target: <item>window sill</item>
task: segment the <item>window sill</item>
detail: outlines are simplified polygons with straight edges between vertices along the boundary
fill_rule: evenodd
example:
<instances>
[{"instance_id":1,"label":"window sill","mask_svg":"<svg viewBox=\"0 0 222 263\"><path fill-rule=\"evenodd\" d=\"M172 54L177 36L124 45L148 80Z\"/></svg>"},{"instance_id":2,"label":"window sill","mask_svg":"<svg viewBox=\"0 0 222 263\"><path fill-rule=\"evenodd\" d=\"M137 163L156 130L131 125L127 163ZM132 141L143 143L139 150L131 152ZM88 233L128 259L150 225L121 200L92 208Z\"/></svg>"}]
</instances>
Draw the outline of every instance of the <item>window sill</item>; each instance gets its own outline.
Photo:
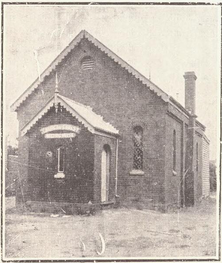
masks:
<instances>
[{"instance_id":1,"label":"window sill","mask_svg":"<svg viewBox=\"0 0 222 263\"><path fill-rule=\"evenodd\" d=\"M65 178L65 174L63 172L59 172L53 176L55 177L53 178Z\"/></svg>"},{"instance_id":2,"label":"window sill","mask_svg":"<svg viewBox=\"0 0 222 263\"><path fill-rule=\"evenodd\" d=\"M140 170L135 170L135 169L129 172L131 173L128 174L133 175L144 175L144 171Z\"/></svg>"}]
</instances>

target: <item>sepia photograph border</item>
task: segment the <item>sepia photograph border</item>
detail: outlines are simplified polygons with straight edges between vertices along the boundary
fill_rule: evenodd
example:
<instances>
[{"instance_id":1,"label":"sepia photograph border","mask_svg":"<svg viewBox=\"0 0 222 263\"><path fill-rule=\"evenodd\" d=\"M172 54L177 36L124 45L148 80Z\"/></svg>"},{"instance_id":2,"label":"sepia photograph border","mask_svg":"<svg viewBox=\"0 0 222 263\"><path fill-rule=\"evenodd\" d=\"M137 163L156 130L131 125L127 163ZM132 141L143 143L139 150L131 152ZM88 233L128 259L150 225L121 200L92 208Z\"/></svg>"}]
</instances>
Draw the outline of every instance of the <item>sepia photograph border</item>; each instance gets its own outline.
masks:
<instances>
[{"instance_id":1,"label":"sepia photograph border","mask_svg":"<svg viewBox=\"0 0 222 263\"><path fill-rule=\"evenodd\" d=\"M5 118L5 102L4 104L6 90L4 88L4 48L4 35L6 34L4 24L4 7L8 5L44 5L52 6L55 5L68 5L79 6L77 5L85 6L90 5L111 6L131 6L135 5L146 6L152 5L153 6L157 5L174 6L204 6L211 5L214 3L204 2L134 2L100 2L102 1L94 2L68 2L70 1L63 2L59 1L55 2L46 1L42 2L25 2L21 1L15 2L2 1L1 4L1 154L1 218L1 258L2 262L220 262L221 260L221 185L221 158L222 154L221 147L221 114L218 120L218 131L220 134L220 145L217 157L219 160L219 165L217 173L218 186L217 187L217 199L218 231L218 242L217 246L218 252L218 258L212 257L207 258L205 257L191 257L187 258L183 257L173 258L150 258L146 257L136 258L132 257L128 258L107 258L103 257L83 258L69 258L47 259L39 257L38 259L32 258L5 258L5 200L5 168L6 143L5 138L4 125L7 121ZM218 107L220 111L222 98L221 97L221 89L218 93L220 100ZM219 5L221 9L221 3L215 3ZM221 75L220 77L220 89L221 87ZM221 65L220 67L220 74L221 72Z\"/></svg>"}]
</instances>

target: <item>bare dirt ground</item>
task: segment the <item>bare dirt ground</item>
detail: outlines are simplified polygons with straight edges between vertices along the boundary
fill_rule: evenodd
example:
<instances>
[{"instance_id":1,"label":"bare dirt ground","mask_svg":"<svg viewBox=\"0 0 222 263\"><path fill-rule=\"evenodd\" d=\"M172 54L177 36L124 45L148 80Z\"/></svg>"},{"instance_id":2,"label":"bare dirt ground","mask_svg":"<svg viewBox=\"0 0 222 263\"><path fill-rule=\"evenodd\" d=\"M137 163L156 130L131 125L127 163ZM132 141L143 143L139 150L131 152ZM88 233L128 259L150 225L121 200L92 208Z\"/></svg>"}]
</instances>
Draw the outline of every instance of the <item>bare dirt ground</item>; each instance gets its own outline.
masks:
<instances>
[{"instance_id":1,"label":"bare dirt ground","mask_svg":"<svg viewBox=\"0 0 222 263\"><path fill-rule=\"evenodd\" d=\"M178 212L162 213L156 211L121 208L102 211L93 216L76 216L41 214L28 213L22 214L17 212L13 206L13 198L7 198L6 203L6 218L5 256L8 258L31 258L35 259L44 258L104 257L110 257L114 258L125 257L168 257L178 258L185 257L189 258L194 257L202 257L211 258L216 256L216 233L217 229L216 218L216 202L214 198L210 198L201 202L194 208L183 209ZM105 251L102 255L98 255L97 251L101 252L101 242L99 232L103 236L106 244Z\"/></svg>"}]
</instances>

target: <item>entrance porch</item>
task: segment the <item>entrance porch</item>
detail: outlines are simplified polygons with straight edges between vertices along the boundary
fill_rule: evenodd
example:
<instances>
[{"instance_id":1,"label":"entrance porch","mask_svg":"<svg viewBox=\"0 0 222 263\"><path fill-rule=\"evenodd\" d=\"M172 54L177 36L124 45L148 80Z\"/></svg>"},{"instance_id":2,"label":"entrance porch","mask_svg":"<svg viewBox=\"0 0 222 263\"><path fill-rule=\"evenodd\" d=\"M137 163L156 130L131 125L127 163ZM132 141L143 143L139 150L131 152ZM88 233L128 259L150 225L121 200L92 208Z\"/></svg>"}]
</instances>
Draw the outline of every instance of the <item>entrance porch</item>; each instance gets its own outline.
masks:
<instances>
[{"instance_id":1,"label":"entrance porch","mask_svg":"<svg viewBox=\"0 0 222 263\"><path fill-rule=\"evenodd\" d=\"M35 118L22 129L21 135L28 140L28 157L29 159L27 183L23 187L22 199L17 193L17 201L23 201L31 210L48 211L56 209L77 212L88 205L98 208L102 204L106 204L114 201L117 194L118 135L118 131L110 124L106 122L90 108L60 95L57 95L56 102L54 97Z\"/></svg>"}]
</instances>

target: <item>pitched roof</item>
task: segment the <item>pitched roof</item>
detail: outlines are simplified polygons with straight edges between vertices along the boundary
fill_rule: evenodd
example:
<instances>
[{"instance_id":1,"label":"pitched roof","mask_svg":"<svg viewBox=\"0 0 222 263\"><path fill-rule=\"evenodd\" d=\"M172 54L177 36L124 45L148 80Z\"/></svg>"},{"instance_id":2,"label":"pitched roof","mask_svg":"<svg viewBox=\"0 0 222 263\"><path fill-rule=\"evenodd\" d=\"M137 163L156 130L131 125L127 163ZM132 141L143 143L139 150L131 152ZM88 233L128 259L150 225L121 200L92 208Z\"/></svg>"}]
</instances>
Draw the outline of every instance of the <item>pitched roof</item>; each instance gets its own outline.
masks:
<instances>
[{"instance_id":1,"label":"pitched roof","mask_svg":"<svg viewBox=\"0 0 222 263\"><path fill-rule=\"evenodd\" d=\"M92 108L79 103L72 100L59 94L57 96L57 102L73 115L72 116L76 117L78 121L82 123L91 133L96 133L96 131L98 131L108 133L113 135L117 135L119 134L118 130L113 127L110 123L106 122L103 120L102 116L99 115L93 112ZM26 134L37 122L39 120L53 107L54 107L54 95L45 106L36 116L31 119L31 121L22 128L21 133L22 136Z\"/></svg>"},{"instance_id":2,"label":"pitched roof","mask_svg":"<svg viewBox=\"0 0 222 263\"><path fill-rule=\"evenodd\" d=\"M165 101L169 101L170 96L153 83L148 79L141 74L126 62L109 49L86 31L82 30L70 43L56 58L45 70L41 75L41 79L37 78L21 96L12 104L11 109L14 111L16 111L20 105L24 102L35 89L43 82L45 77L51 74L52 71L55 70L57 65L61 63L64 58L73 50L80 41L84 38L91 42L108 56L134 76Z\"/></svg>"}]
</instances>

